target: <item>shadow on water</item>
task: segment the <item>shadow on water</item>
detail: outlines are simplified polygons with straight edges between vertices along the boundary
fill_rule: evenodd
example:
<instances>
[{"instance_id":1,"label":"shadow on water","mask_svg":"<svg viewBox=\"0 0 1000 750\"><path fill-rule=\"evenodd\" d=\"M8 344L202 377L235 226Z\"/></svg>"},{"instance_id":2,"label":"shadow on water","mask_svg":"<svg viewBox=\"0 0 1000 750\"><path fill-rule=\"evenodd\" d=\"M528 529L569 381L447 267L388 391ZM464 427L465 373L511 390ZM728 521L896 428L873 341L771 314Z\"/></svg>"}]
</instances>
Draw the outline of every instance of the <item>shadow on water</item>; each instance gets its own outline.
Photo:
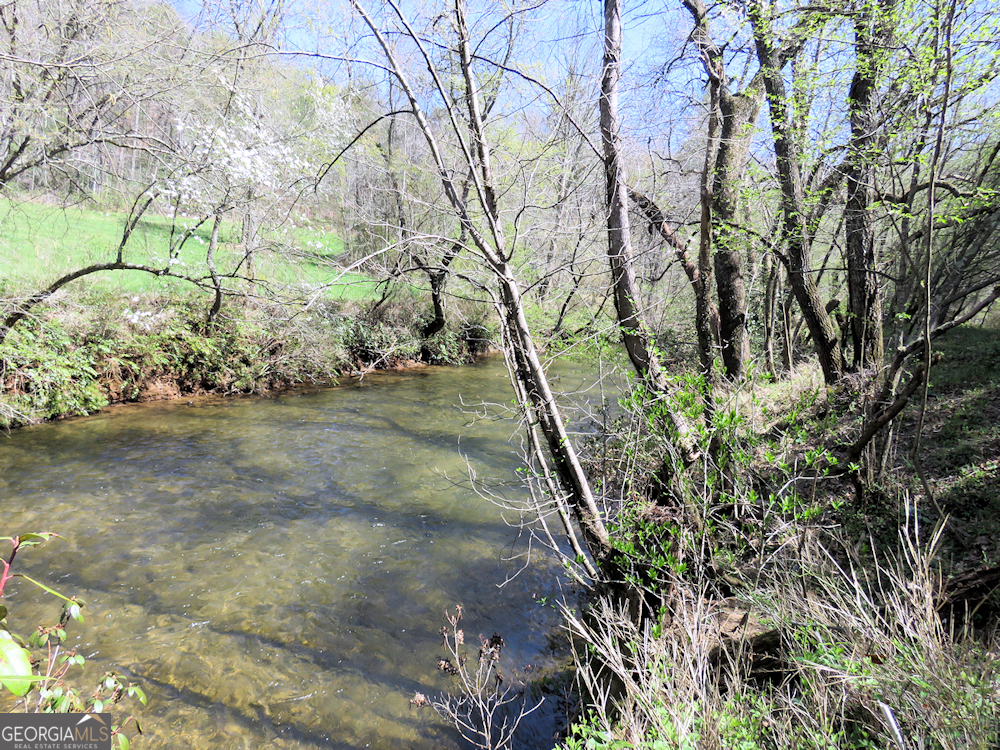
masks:
<instances>
[{"instance_id":1,"label":"shadow on water","mask_svg":"<svg viewBox=\"0 0 1000 750\"><path fill-rule=\"evenodd\" d=\"M322 629L321 622L335 622L347 630L381 628L384 609L381 603L363 600L343 600L323 610L309 610L320 630L295 634L256 632L254 623L246 623L243 630L228 630L209 625L204 627L213 639L237 639L246 651L280 651L290 658L310 664L312 668L365 682L388 695L401 692L408 696L428 690L427 680L402 675L398 666L382 658L379 654L364 651L349 653L340 649L337 636ZM312 744L327 742L346 733L337 716L323 723L322 729L287 715L287 705L282 707L282 701L252 700L245 702L220 700L208 694L164 678L164 669L149 669L146 664L137 664L129 672L145 684L157 684L161 689L174 693L186 702L223 715L240 722L263 722L285 736ZM408 637L418 645L411 649L411 658L431 671L442 654L439 634L424 624L434 622L433 612L417 620L418 629ZM420 734L434 737L439 746L444 740L440 726L428 709L410 709L405 719ZM469 621L490 619L496 622L511 621L510 607L477 601ZM460 592L467 589L461 579L467 576L493 577L494 570L491 565L481 564L474 568L456 572L456 581L441 583L445 589ZM162 611L155 605L146 609L153 615L169 615L188 629L193 625L183 613ZM522 673L535 665L521 662L509 665ZM303 642L307 637L316 645L306 646ZM452 687L445 680L438 689Z\"/></svg>"},{"instance_id":2,"label":"shadow on water","mask_svg":"<svg viewBox=\"0 0 1000 750\"><path fill-rule=\"evenodd\" d=\"M472 420L458 404L509 400L502 364L460 370L430 369L407 377L382 377L363 387L205 404L170 403L120 409L90 419L27 429L0 443L0 489L4 510L3 535L41 529L58 531L69 539L26 554L23 569L87 600L87 623L71 630L88 661L88 680L109 669L133 676L149 690L150 706L140 711L147 734L142 747L213 747L460 748L458 735L427 709L413 709L408 702L416 691L431 695L454 686L437 668L445 610L461 602L467 634L502 632L510 668L552 667L551 634L559 621L554 609L538 604L561 586L554 560L540 558L503 588L497 588L522 565L508 557L517 532L506 524L501 510L472 491L468 472L516 501L518 456L511 422ZM11 591L13 629L26 630L58 608L22 585ZM546 709L526 724L522 747L551 747L553 709Z\"/></svg>"}]
</instances>

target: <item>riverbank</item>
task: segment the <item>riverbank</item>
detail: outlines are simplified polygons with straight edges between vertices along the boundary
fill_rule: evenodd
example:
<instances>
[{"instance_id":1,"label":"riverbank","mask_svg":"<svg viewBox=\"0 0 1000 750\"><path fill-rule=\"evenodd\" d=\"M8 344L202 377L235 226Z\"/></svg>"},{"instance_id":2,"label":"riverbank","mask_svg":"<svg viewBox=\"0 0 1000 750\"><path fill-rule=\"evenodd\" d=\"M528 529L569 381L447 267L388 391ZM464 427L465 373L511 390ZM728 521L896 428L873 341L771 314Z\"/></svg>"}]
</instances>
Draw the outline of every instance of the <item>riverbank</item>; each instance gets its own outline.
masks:
<instances>
[{"instance_id":1,"label":"riverbank","mask_svg":"<svg viewBox=\"0 0 1000 750\"><path fill-rule=\"evenodd\" d=\"M781 381L758 379L728 393L717 389L715 422L700 434L705 446L717 439L726 475L689 472L696 480L662 489L655 471L665 460L665 445L640 403L602 444L601 462L589 469L618 482L616 495L631 498L613 531L618 564L646 608L642 618L620 597L599 597L586 614L564 612L576 651L581 707L561 750L696 748L836 748L846 750L877 747L995 748L1000 732L996 708L1000 699L1000 597L1000 495L997 490L1000 436L1000 330L991 324L956 328L934 343L939 356L924 404L916 398L900 415L890 439L879 445L885 468L873 479L858 480L861 468L843 456L862 425L865 390L860 379L827 388L815 363L803 363Z\"/></svg>"},{"instance_id":2,"label":"riverbank","mask_svg":"<svg viewBox=\"0 0 1000 750\"><path fill-rule=\"evenodd\" d=\"M305 384L330 384L353 373L426 364L462 364L488 350L491 331L474 309L460 310L443 330L428 339L421 336L422 321L413 300L390 301L373 310L355 302L323 301L306 310L293 310L277 304L234 299L212 323L206 322L205 298L193 295L181 299L152 296L125 297L95 294L59 299L34 318L24 320L12 330L0 352L0 428L7 429L48 420L92 414L111 404L152 401L208 394L260 393Z\"/></svg>"}]
</instances>

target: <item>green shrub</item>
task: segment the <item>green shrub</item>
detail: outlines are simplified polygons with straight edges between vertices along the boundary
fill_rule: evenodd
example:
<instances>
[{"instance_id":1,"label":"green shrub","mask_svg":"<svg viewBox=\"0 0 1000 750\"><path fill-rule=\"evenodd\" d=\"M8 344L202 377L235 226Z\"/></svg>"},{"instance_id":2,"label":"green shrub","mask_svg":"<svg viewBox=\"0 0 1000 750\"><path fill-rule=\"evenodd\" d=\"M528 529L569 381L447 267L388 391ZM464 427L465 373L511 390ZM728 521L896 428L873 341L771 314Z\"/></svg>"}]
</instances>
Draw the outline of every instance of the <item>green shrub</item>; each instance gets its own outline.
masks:
<instances>
[{"instance_id":1,"label":"green shrub","mask_svg":"<svg viewBox=\"0 0 1000 750\"><path fill-rule=\"evenodd\" d=\"M6 692L17 698L15 706L26 712L67 713L101 713L109 710L123 700L133 698L145 706L146 698L141 688L133 682L124 683L113 673L105 673L95 689L81 690L68 679L70 670L85 665L86 658L77 652L77 648L66 644L66 628L71 620L83 623L82 608L86 603L76 597L67 597L44 584L22 573L13 572L15 556L60 536L53 533L29 533L11 537L0 537L0 542L10 546L7 559L0 558L0 599L10 579L17 577L27 581L62 601L63 607L59 620L54 624L37 626L27 640L10 631L8 624L9 610L0 604L0 692ZM142 732L133 716L111 726L111 741L117 750L128 750L131 741L122 729L135 720L137 731Z\"/></svg>"},{"instance_id":2,"label":"green shrub","mask_svg":"<svg viewBox=\"0 0 1000 750\"><path fill-rule=\"evenodd\" d=\"M87 348L75 344L63 326L43 324L36 319L28 319L10 333L0 355L0 381L5 409L0 412L0 426L7 427L16 421L16 415L27 415L34 419L49 419L68 414L88 414L107 406L108 400L97 382L98 374Z\"/></svg>"}]
</instances>

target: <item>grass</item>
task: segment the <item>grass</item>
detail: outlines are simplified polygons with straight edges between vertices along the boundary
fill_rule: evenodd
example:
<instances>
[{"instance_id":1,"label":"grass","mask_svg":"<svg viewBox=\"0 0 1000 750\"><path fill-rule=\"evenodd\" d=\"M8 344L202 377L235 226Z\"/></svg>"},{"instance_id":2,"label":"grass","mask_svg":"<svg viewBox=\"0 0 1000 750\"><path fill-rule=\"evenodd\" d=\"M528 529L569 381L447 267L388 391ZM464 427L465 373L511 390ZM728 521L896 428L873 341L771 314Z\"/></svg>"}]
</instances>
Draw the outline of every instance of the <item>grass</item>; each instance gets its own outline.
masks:
<instances>
[{"instance_id":1,"label":"grass","mask_svg":"<svg viewBox=\"0 0 1000 750\"><path fill-rule=\"evenodd\" d=\"M387 300L377 278L344 270L338 259L345 254L340 238L315 226L286 226L262 230L251 281L247 277L238 223L223 221L214 260L228 294L218 316L208 321L214 294L187 281L138 271L102 271L76 280L36 307L9 333L0 352L0 429L44 419L91 413L109 403L205 392L229 393L265 390L303 382L325 382L344 372L390 367L422 360L432 363L462 363L479 351L483 316L477 304L453 304L448 326L430 339L421 335L427 308L425 297L415 284L397 283ZM40 202L0 202L0 312L74 270L114 261L127 215L88 207L52 207ZM209 277L205 258L212 227L208 223L198 226L177 255L171 256L170 245L193 221L149 214L137 223L124 254L125 261L158 269L175 260L176 270L206 284Z\"/></svg>"},{"instance_id":2,"label":"grass","mask_svg":"<svg viewBox=\"0 0 1000 750\"><path fill-rule=\"evenodd\" d=\"M932 371L925 426L921 440L923 464L938 505L950 516L949 527L954 531L947 541L957 564L972 567L984 564L1000 565L1000 329L993 327L967 326L953 330L934 343L934 350L943 354L942 360ZM916 422L916 405L903 417L902 430L911 441Z\"/></svg>"},{"instance_id":3,"label":"grass","mask_svg":"<svg viewBox=\"0 0 1000 750\"><path fill-rule=\"evenodd\" d=\"M927 520L939 520L938 507L950 519L944 547L958 569L1000 564L1000 326L995 323L982 326L966 325L953 330L933 343L933 351L943 356L932 370L924 426L920 441L920 458L935 500L923 500L921 512ZM851 444L861 428L867 391L860 395L851 381L827 390L815 362L802 364L792 374L777 382L757 382L741 397L741 409L748 414L753 431L763 439L757 444L757 469L771 463L765 456L777 456L790 465L797 460L800 466L810 451ZM828 481L819 486L826 500L845 499L863 533L873 535L878 543L894 545L897 525L901 522L900 492L924 493L911 458L920 403L919 391L897 421L884 475L869 487L864 503L855 503L854 489L845 482Z\"/></svg>"},{"instance_id":4,"label":"grass","mask_svg":"<svg viewBox=\"0 0 1000 750\"><path fill-rule=\"evenodd\" d=\"M120 242L127 215L92 208L49 206L40 203L0 200L0 282L20 292L39 290L62 275L91 264L111 261ZM343 273L334 260L343 250L343 243L336 235L311 227L285 227L262 237L261 248L255 255L255 277L280 287L305 291L330 284L323 294L329 299L361 301L375 297L377 281L361 273ZM170 296L190 291L190 284L181 280L130 271L98 274L76 281L74 285L132 295ZM126 249L126 260L157 266L166 265L173 221L165 216L148 215L139 222ZM179 267L197 276L205 275L205 251L210 239L211 223L204 223L182 249ZM215 262L222 273L237 267L243 255L239 242L239 224L227 221L223 223Z\"/></svg>"}]
</instances>

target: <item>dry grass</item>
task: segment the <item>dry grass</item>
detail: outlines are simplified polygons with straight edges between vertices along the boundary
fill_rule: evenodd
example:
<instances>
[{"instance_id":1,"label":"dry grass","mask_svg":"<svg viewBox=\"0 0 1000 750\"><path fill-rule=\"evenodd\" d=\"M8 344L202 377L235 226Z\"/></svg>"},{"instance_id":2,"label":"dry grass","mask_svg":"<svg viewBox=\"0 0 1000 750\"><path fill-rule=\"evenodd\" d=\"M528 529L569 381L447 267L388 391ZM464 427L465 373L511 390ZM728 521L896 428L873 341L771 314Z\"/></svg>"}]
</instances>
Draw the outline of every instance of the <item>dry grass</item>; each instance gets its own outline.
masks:
<instances>
[{"instance_id":1,"label":"dry grass","mask_svg":"<svg viewBox=\"0 0 1000 750\"><path fill-rule=\"evenodd\" d=\"M995 748L1000 740L1000 640L995 633L949 633L934 609L940 586L937 554L940 528L921 543L916 513L900 537L902 556L863 562L858 557L841 559L812 543L735 601L711 602L707 582L677 581L666 598L660 619L637 622L626 608L602 598L586 616L565 612L576 648L580 687L588 697L589 714L563 746L568 749L767 748Z\"/></svg>"}]
</instances>

